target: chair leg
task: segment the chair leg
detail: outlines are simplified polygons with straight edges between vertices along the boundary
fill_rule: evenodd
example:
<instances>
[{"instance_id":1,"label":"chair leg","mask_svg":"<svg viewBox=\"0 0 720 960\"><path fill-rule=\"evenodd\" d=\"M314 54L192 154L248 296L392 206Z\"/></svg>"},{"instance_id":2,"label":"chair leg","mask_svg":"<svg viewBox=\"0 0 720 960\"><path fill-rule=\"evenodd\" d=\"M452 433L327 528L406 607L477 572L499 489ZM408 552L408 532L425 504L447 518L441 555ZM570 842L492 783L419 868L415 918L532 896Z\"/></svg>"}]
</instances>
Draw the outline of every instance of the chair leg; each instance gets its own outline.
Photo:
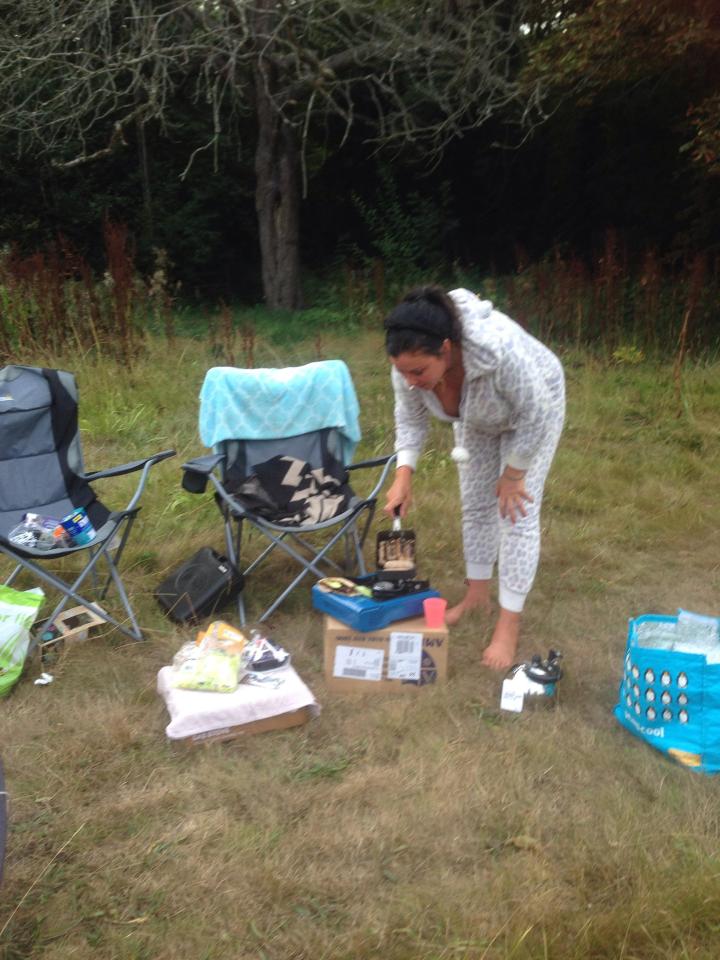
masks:
<instances>
[{"instance_id":1,"label":"chair leg","mask_svg":"<svg viewBox=\"0 0 720 960\"><path fill-rule=\"evenodd\" d=\"M14 581L23 568L23 564L18 564L4 583L5 586L11 586Z\"/></svg>"},{"instance_id":2,"label":"chair leg","mask_svg":"<svg viewBox=\"0 0 720 960\"><path fill-rule=\"evenodd\" d=\"M362 543L357 531L355 528L352 533L355 550L355 563L360 576L365 576L367 572L362 547Z\"/></svg>"},{"instance_id":3,"label":"chair leg","mask_svg":"<svg viewBox=\"0 0 720 960\"><path fill-rule=\"evenodd\" d=\"M354 527L352 530L348 531L344 539L345 554L344 565L344 570L346 574L350 575L356 570L360 575L364 575L364 561L361 554L360 548L360 544L357 531Z\"/></svg>"},{"instance_id":4,"label":"chair leg","mask_svg":"<svg viewBox=\"0 0 720 960\"><path fill-rule=\"evenodd\" d=\"M353 569L355 558L351 550L353 531L348 531L344 538L344 551L345 557L344 562L345 570L349 572Z\"/></svg>"},{"instance_id":5,"label":"chair leg","mask_svg":"<svg viewBox=\"0 0 720 960\"><path fill-rule=\"evenodd\" d=\"M63 594L61 599L46 622L49 627L64 609L71 599L111 624L125 635L135 640L144 639L136 620L123 585L110 557L106 557L111 569L111 576L119 590L120 596L133 629L130 629L106 611L80 594L78 589L106 551L102 549L93 555L71 586L48 570L29 560L20 565ZM16 556L0 545L0 551L15 560Z\"/></svg>"},{"instance_id":6,"label":"chair leg","mask_svg":"<svg viewBox=\"0 0 720 960\"><path fill-rule=\"evenodd\" d=\"M268 618L304 578L311 573L319 579L327 575L327 568L345 574L355 566L361 576L366 575L367 570L363 554L363 546L374 515L375 502L363 504L349 521L331 537L319 551L293 529L276 533L254 520L250 522L271 541L260 554L242 572L246 579L277 546L295 560L303 568L264 612L257 618L257 622L262 622ZM225 527L224 533L228 558L240 571L240 563L242 540L242 520L233 519L224 513ZM345 564L338 563L327 554L342 538L345 550ZM242 626L246 624L246 610L242 590L238 600L238 615ZM304 548L311 556L305 557L294 545ZM233 537L232 522L238 523L237 535Z\"/></svg>"},{"instance_id":7,"label":"chair leg","mask_svg":"<svg viewBox=\"0 0 720 960\"><path fill-rule=\"evenodd\" d=\"M324 550L319 554L315 548L303 538L293 531L291 535L294 541L304 547L313 560L319 556L322 556L323 562L333 571L340 573L347 573L347 566L336 562L331 557L323 556ZM322 576L326 575L323 572Z\"/></svg>"},{"instance_id":8,"label":"chair leg","mask_svg":"<svg viewBox=\"0 0 720 960\"><path fill-rule=\"evenodd\" d=\"M117 568L119 564L135 518L135 516L131 516L120 523L116 529L114 534L109 540L106 552L106 557L109 565L112 563ZM111 545L123 523L125 524L119 545L114 550L114 554L111 554ZM98 595L103 600L113 579L110 572L101 590Z\"/></svg>"},{"instance_id":9,"label":"chair leg","mask_svg":"<svg viewBox=\"0 0 720 960\"><path fill-rule=\"evenodd\" d=\"M239 560L242 555L242 519L236 520L237 528L235 539L233 539L232 520L225 513L225 521L224 530L228 559L235 569L240 570ZM246 613L244 599L244 586L238 594L238 614L240 626L245 626L246 622ZM241 572L244 577L246 572Z\"/></svg>"},{"instance_id":10,"label":"chair leg","mask_svg":"<svg viewBox=\"0 0 720 960\"><path fill-rule=\"evenodd\" d=\"M365 576L367 572L363 550L365 540L374 514L375 504L364 507L360 510L367 513L362 526L362 532L358 531L359 519L348 532L345 539L345 572L350 573L355 569L360 576Z\"/></svg>"},{"instance_id":11,"label":"chair leg","mask_svg":"<svg viewBox=\"0 0 720 960\"><path fill-rule=\"evenodd\" d=\"M319 579L325 575L325 571L318 565L322 563L332 563L333 566L338 567L326 555L340 539L350 532L347 523L327 542L319 553L315 553L311 561L299 554L288 542L274 538L274 546L278 546L296 560L303 568L300 572L258 619L258 622L262 622L273 613L282 602L309 573L313 573ZM291 537L304 545L304 541L293 532L289 531Z\"/></svg>"},{"instance_id":12,"label":"chair leg","mask_svg":"<svg viewBox=\"0 0 720 960\"><path fill-rule=\"evenodd\" d=\"M132 608L123 583L118 572L113 558L107 557L113 579L117 590L132 626L132 631L122 628L123 632L138 641L145 639L137 621Z\"/></svg>"},{"instance_id":13,"label":"chair leg","mask_svg":"<svg viewBox=\"0 0 720 960\"><path fill-rule=\"evenodd\" d=\"M247 568L243 571L245 575L249 575L253 570L259 566L262 562L280 543L285 538L285 534L275 539L273 539L271 543L257 556Z\"/></svg>"},{"instance_id":14,"label":"chair leg","mask_svg":"<svg viewBox=\"0 0 720 960\"><path fill-rule=\"evenodd\" d=\"M375 515L376 505L376 501L371 501L365 508L367 515L364 522L360 539L360 549L363 549L368 533Z\"/></svg>"}]
</instances>

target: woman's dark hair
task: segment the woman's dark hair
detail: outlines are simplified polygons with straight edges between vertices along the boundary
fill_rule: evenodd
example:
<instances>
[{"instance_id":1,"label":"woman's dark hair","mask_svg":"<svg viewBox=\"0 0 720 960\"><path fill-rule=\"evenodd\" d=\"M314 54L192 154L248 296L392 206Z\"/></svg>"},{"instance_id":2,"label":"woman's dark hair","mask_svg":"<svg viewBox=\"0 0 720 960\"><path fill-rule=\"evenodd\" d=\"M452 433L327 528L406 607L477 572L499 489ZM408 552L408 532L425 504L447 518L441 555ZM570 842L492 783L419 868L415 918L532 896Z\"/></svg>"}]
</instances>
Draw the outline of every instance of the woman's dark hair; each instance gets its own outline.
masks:
<instances>
[{"instance_id":1,"label":"woman's dark hair","mask_svg":"<svg viewBox=\"0 0 720 960\"><path fill-rule=\"evenodd\" d=\"M392 358L406 352L420 352L438 356L441 352L442 344L447 339L458 344L461 339L461 327L457 310L452 300L439 286L422 286L409 291L402 300L387 316L383 322L386 333L386 351Z\"/></svg>"}]
</instances>

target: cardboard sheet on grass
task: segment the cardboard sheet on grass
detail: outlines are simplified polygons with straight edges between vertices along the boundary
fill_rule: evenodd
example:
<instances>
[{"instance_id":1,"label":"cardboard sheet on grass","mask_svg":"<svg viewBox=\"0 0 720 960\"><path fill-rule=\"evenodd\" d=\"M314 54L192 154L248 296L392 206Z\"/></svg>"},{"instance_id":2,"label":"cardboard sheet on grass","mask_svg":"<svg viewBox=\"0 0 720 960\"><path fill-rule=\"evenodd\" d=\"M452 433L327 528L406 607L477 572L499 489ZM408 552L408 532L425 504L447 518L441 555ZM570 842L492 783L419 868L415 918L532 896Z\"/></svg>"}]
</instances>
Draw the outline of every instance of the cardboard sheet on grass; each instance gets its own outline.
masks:
<instances>
[{"instance_id":1,"label":"cardboard sheet on grass","mask_svg":"<svg viewBox=\"0 0 720 960\"><path fill-rule=\"evenodd\" d=\"M677 616L645 615L630 620L622 680L614 713L618 721L632 733L676 761L698 772L712 774L720 772L720 620L680 610Z\"/></svg>"},{"instance_id":2,"label":"cardboard sheet on grass","mask_svg":"<svg viewBox=\"0 0 720 960\"><path fill-rule=\"evenodd\" d=\"M167 738L192 744L234 739L242 736L301 725L319 714L320 708L311 692L292 667L287 667L276 675L283 677L283 683L277 687L256 686L242 682L232 694L179 689L172 686L172 667L166 666L158 672L157 689L165 701L171 720L166 729Z\"/></svg>"},{"instance_id":3,"label":"cardboard sheet on grass","mask_svg":"<svg viewBox=\"0 0 720 960\"><path fill-rule=\"evenodd\" d=\"M35 649L35 653L42 667L47 661L64 651L68 644L86 642L95 628L108 623L103 618L82 606L76 606L59 614L54 621L54 625L50 630L46 629L46 621L41 621L36 624L36 630L38 638Z\"/></svg>"},{"instance_id":4,"label":"cardboard sheet on grass","mask_svg":"<svg viewBox=\"0 0 720 960\"><path fill-rule=\"evenodd\" d=\"M337 692L366 693L415 690L445 680L447 675L448 641L448 628L428 629L422 616L399 621L381 629L368 632L360 632L326 614L324 621L324 654L325 678L329 689Z\"/></svg>"}]
</instances>

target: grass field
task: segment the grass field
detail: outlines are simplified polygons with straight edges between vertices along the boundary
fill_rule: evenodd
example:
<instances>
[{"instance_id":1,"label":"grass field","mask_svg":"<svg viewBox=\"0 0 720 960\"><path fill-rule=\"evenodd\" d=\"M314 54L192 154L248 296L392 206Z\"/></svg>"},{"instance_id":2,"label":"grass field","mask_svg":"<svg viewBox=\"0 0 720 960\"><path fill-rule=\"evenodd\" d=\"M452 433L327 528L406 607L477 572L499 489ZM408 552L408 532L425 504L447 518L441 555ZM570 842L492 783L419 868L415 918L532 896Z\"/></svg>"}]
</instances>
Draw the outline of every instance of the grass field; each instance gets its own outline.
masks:
<instances>
[{"instance_id":1,"label":"grass field","mask_svg":"<svg viewBox=\"0 0 720 960\"><path fill-rule=\"evenodd\" d=\"M499 712L500 678L480 668L480 651L489 638L489 624L481 618L452 630L449 682L411 695L351 698L328 694L323 680L321 618L311 610L308 591L298 590L269 624L324 708L320 718L305 727L190 751L165 740L166 711L155 691L156 675L188 635L164 618L151 597L163 574L202 545L222 546L220 519L210 499L181 491L179 463L203 450L197 437L197 396L205 370L219 361L199 340L186 339L170 350L155 340L132 369L68 359L78 374L86 465L95 470L173 446L179 455L153 471L124 576L150 642L138 645L107 634L67 651L50 686L35 687L31 668L0 709L2 741L11 817L4 886L0 890L0 958L138 960L365 960L542 960L715 960L720 953L720 782L675 766L622 730L611 715L621 673L628 616L684 608L720 615L720 365L687 365L679 398L670 364L609 365L586 354L565 354L569 403L567 426L547 488L541 569L527 608L522 654L561 648L567 666L556 707L511 715ZM458 503L450 434L436 423L417 480L412 524L418 535L420 571L453 601L463 588ZM371 334L281 348L259 338L254 345L256 365L287 365L335 355L347 359L360 395L364 439L358 455L376 455L392 448L392 399L380 338ZM248 589L249 614L284 571L280 561ZM122 505L133 479L108 481L107 503Z\"/></svg>"}]
</instances>

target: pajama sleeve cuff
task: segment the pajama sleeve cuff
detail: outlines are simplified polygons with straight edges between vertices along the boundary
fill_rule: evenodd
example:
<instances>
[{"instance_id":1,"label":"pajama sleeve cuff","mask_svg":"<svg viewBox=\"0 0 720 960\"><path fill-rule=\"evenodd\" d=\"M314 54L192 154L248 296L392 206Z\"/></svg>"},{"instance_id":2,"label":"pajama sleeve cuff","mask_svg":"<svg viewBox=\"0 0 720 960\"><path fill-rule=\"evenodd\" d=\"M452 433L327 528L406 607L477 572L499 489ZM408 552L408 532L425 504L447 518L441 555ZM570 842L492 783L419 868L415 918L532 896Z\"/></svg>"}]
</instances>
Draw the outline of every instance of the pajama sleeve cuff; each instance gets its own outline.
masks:
<instances>
[{"instance_id":1,"label":"pajama sleeve cuff","mask_svg":"<svg viewBox=\"0 0 720 960\"><path fill-rule=\"evenodd\" d=\"M410 449L406 449L397 451L396 467L409 466L414 471L416 468L419 457L419 451Z\"/></svg>"},{"instance_id":2,"label":"pajama sleeve cuff","mask_svg":"<svg viewBox=\"0 0 720 960\"><path fill-rule=\"evenodd\" d=\"M494 563L480 563L467 561L466 564L466 575L468 579L475 580L488 580L492 578L494 569Z\"/></svg>"},{"instance_id":3,"label":"pajama sleeve cuff","mask_svg":"<svg viewBox=\"0 0 720 960\"><path fill-rule=\"evenodd\" d=\"M527 471L529 469L531 462L531 458L525 458L515 453L511 453L506 460L506 466L508 466L512 469L523 471Z\"/></svg>"}]
</instances>

